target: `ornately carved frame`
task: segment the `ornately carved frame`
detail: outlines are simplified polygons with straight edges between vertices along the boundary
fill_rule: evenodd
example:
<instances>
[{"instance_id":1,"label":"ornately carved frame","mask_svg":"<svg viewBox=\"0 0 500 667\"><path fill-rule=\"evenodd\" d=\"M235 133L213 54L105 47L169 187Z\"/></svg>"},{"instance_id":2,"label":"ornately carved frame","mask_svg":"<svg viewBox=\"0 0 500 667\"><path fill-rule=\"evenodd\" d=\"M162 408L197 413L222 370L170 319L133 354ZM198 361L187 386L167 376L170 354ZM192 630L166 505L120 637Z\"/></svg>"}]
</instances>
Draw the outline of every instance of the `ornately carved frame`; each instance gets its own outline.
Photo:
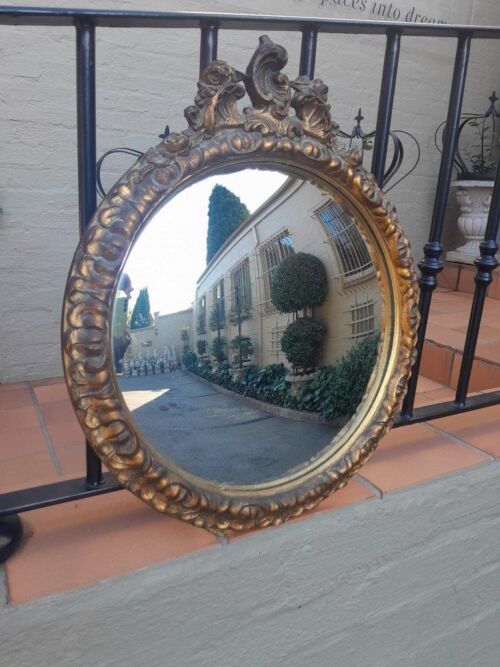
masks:
<instances>
[{"instance_id":1,"label":"ornately carved frame","mask_svg":"<svg viewBox=\"0 0 500 667\"><path fill-rule=\"evenodd\" d=\"M157 510L210 530L243 529L279 524L316 506L326 496L345 485L350 477L371 456L383 434L389 429L402 399L414 354L418 321L416 280L409 245L399 226L396 211L377 186L373 176L361 167L357 153L341 151L335 144L336 125L332 122L325 83L301 77L291 82L281 71L288 59L284 48L263 37L244 75L223 61L215 61L203 72L194 105L184 110L189 127L180 134L166 134L161 143L147 152L115 185L98 209L75 254L66 287L62 328L63 359L66 379L75 411L90 444L120 483ZM157 206L188 185L210 173L248 167L278 168L304 177L344 196L355 208L363 221L362 231L371 248L384 298L383 330L376 369L356 415L333 442L314 461L278 480L253 486L223 486L196 477L157 456L135 426L121 396L113 366L111 347L111 316L118 277L135 238ZM237 102L247 91L252 105L239 112Z\"/></svg>"}]
</instances>

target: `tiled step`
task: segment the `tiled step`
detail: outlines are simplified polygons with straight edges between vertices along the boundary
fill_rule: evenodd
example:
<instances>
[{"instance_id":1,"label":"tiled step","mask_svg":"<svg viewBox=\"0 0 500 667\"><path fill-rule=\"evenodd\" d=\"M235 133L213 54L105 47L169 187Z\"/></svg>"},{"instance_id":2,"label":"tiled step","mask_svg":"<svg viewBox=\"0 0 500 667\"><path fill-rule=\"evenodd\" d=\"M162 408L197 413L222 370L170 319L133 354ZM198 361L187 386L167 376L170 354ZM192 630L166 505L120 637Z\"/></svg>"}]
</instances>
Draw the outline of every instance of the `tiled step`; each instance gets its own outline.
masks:
<instances>
[{"instance_id":1,"label":"tiled step","mask_svg":"<svg viewBox=\"0 0 500 667\"><path fill-rule=\"evenodd\" d=\"M438 276L439 287L469 294L473 294L475 287L474 277L476 273L476 269L475 265L447 261L443 270ZM493 272L493 279L488 289L488 298L498 300L500 300L500 267Z\"/></svg>"},{"instance_id":2,"label":"tiled step","mask_svg":"<svg viewBox=\"0 0 500 667\"><path fill-rule=\"evenodd\" d=\"M447 289L441 287L436 290L433 298L424 347L420 371L423 376L456 390L472 300L472 293ZM471 377L469 389L472 392L495 388L500 385L500 298L492 298L488 296L486 300Z\"/></svg>"}]
</instances>

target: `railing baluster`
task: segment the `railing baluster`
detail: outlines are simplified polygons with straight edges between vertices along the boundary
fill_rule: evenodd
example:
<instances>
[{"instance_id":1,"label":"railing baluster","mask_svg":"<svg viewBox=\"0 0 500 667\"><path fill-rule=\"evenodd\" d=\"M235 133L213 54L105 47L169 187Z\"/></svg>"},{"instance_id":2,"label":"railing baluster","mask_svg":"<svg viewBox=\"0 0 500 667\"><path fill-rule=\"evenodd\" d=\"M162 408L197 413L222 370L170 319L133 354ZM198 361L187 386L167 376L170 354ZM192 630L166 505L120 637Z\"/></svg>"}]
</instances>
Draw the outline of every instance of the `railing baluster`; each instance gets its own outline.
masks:
<instances>
[{"instance_id":1,"label":"railing baluster","mask_svg":"<svg viewBox=\"0 0 500 667\"><path fill-rule=\"evenodd\" d=\"M465 405L476 347L483 311L488 286L492 281L492 273L498 265L496 258L498 247L496 241L500 220L500 161L499 161L484 239L480 246L480 257L476 259L474 263L477 268L475 279L476 284L461 365L455 401L460 406Z\"/></svg>"},{"instance_id":2,"label":"railing baluster","mask_svg":"<svg viewBox=\"0 0 500 667\"><path fill-rule=\"evenodd\" d=\"M383 183L389 136L395 90L400 49L401 33L394 31L390 31L387 35L386 49L384 60L375 136L371 170L380 186L383 187Z\"/></svg>"},{"instance_id":3,"label":"railing baluster","mask_svg":"<svg viewBox=\"0 0 500 667\"><path fill-rule=\"evenodd\" d=\"M91 22L82 20L76 23L76 66L78 173L79 207L79 222L80 236L84 233L96 208L96 101L95 78L95 27ZM86 482L88 487L95 487L103 482L102 468L100 460L87 441L86 446Z\"/></svg>"},{"instance_id":4,"label":"railing baluster","mask_svg":"<svg viewBox=\"0 0 500 667\"><path fill-rule=\"evenodd\" d=\"M314 77L318 29L313 26L307 26L302 29L302 37L300 58L299 75L303 75L312 80Z\"/></svg>"},{"instance_id":5,"label":"railing baluster","mask_svg":"<svg viewBox=\"0 0 500 667\"><path fill-rule=\"evenodd\" d=\"M200 52L200 66L199 70L201 75L202 71L213 61L217 59L218 37L218 26L215 24L201 25Z\"/></svg>"},{"instance_id":6,"label":"railing baluster","mask_svg":"<svg viewBox=\"0 0 500 667\"><path fill-rule=\"evenodd\" d=\"M433 292L437 285L437 275L445 266L441 259L442 245L441 241L446 208L453 168L453 161L457 146L457 131L460 119L470 48L471 38L469 34L463 34L458 39L443 147L429 239L424 248L424 259L417 263L422 273L419 281L421 290L419 306L421 317L417 345L417 355L408 385L407 394L403 403L402 414L411 418L412 413L427 324Z\"/></svg>"}]
</instances>

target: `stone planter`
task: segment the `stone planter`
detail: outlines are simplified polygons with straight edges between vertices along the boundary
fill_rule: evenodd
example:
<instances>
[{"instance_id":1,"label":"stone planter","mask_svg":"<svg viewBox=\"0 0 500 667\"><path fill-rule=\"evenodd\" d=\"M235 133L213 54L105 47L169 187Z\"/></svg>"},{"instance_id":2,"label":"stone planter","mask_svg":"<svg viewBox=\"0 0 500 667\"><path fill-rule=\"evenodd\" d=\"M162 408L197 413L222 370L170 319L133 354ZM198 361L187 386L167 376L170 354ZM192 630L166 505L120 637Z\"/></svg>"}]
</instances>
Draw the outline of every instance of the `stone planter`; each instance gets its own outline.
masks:
<instances>
[{"instance_id":1,"label":"stone planter","mask_svg":"<svg viewBox=\"0 0 500 667\"><path fill-rule=\"evenodd\" d=\"M320 372L319 370L310 373L302 375L291 375L286 378L291 384L291 390L294 394L298 393L301 386L305 383L312 380L318 376Z\"/></svg>"},{"instance_id":2,"label":"stone planter","mask_svg":"<svg viewBox=\"0 0 500 667\"><path fill-rule=\"evenodd\" d=\"M494 180L474 180L457 180L451 184L456 188L456 195L460 210L460 215L457 220L458 227L467 242L454 250L446 253L446 260L471 264L480 254L479 245L484 237L493 188Z\"/></svg>"}]
</instances>

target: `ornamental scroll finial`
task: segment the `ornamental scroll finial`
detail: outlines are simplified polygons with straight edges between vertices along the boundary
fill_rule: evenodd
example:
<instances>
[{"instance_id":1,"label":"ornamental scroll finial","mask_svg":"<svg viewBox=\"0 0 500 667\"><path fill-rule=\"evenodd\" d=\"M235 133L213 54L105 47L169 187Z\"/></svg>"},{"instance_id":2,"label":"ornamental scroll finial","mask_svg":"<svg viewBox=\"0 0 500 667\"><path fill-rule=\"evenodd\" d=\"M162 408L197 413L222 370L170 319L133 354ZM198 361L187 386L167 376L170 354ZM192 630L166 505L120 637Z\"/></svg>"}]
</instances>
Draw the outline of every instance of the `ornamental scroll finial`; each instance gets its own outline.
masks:
<instances>
[{"instance_id":1,"label":"ornamental scroll finial","mask_svg":"<svg viewBox=\"0 0 500 667\"><path fill-rule=\"evenodd\" d=\"M242 125L243 117L238 113L236 105L238 100L245 96L245 89L239 83L243 78L243 74L239 72L223 61L215 60L203 71L198 86L198 93L194 100L195 104L186 108L184 112L185 117L191 129L196 132L204 130L213 135L219 127L233 127Z\"/></svg>"},{"instance_id":2,"label":"ornamental scroll finial","mask_svg":"<svg viewBox=\"0 0 500 667\"><path fill-rule=\"evenodd\" d=\"M327 145L332 145L339 126L332 122L329 105L327 101L328 89L321 79L311 80L303 75L292 81L281 71L289 59L285 48L272 42L268 35L260 36L259 44L244 74L238 71L225 62L218 60L212 62L202 73L194 103L185 109L185 116L190 128L181 134L171 135L165 142L170 153L182 150L204 136L213 134L220 129L241 127L248 132L258 132L263 135L287 136L291 138L309 135ZM245 90L252 104L240 113L236 103L245 95ZM290 115L293 108L295 115Z\"/></svg>"}]
</instances>

